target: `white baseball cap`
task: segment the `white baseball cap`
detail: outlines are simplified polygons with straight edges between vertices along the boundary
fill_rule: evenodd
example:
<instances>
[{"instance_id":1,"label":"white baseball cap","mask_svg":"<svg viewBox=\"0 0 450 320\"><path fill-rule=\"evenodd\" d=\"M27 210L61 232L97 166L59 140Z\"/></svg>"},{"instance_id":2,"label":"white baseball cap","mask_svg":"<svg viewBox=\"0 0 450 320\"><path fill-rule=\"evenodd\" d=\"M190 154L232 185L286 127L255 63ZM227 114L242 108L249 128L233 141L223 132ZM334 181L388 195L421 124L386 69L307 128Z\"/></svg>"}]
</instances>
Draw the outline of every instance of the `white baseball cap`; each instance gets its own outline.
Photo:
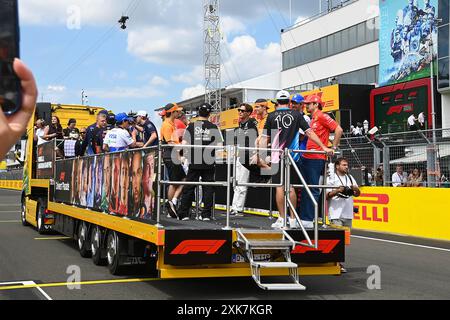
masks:
<instances>
[{"instance_id":1,"label":"white baseball cap","mask_svg":"<svg viewBox=\"0 0 450 320\"><path fill-rule=\"evenodd\" d=\"M143 117L147 117L148 115L149 114L145 111L142 110L137 112L137 116Z\"/></svg>"},{"instance_id":2,"label":"white baseball cap","mask_svg":"<svg viewBox=\"0 0 450 320\"><path fill-rule=\"evenodd\" d=\"M288 100L290 99L290 95L289 92L288 92L284 90L280 91L279 91L276 96L276 100L279 101L283 101Z\"/></svg>"}]
</instances>

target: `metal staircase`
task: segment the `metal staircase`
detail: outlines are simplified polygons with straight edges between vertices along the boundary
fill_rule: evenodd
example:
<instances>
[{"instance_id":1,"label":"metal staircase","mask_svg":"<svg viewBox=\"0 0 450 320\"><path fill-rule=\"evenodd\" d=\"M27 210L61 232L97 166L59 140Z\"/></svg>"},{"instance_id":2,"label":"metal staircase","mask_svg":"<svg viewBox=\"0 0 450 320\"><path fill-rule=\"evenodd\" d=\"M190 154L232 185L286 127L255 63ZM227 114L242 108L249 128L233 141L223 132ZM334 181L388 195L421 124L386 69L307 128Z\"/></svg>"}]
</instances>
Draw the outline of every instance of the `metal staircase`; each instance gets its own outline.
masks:
<instances>
[{"instance_id":1,"label":"metal staircase","mask_svg":"<svg viewBox=\"0 0 450 320\"><path fill-rule=\"evenodd\" d=\"M249 261L253 278L259 287L265 290L306 290L306 287L299 283L298 265L292 262L290 252L295 249L296 243L288 233L284 230L256 230L240 229L237 230L239 246L245 248L245 254ZM289 276L292 283L261 283L261 269L289 269ZM255 261L255 251L281 251L284 261L279 262L265 261L266 262Z\"/></svg>"}]
</instances>

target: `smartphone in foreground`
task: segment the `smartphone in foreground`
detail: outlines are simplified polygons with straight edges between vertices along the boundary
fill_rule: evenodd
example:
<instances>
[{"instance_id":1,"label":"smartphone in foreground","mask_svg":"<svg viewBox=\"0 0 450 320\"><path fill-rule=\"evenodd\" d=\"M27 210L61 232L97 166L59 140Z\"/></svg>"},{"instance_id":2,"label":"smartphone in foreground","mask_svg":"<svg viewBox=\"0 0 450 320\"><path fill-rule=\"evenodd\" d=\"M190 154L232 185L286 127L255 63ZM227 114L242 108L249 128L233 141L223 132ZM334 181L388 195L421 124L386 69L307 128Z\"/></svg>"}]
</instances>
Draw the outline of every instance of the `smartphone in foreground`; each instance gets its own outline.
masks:
<instances>
[{"instance_id":1,"label":"smartphone in foreground","mask_svg":"<svg viewBox=\"0 0 450 320\"><path fill-rule=\"evenodd\" d=\"M19 57L19 44L20 36L19 29L18 6L18 0L0 0L0 107L6 115L11 115L18 111L21 107L22 97L20 80L15 73L13 67L14 58Z\"/></svg>"}]
</instances>

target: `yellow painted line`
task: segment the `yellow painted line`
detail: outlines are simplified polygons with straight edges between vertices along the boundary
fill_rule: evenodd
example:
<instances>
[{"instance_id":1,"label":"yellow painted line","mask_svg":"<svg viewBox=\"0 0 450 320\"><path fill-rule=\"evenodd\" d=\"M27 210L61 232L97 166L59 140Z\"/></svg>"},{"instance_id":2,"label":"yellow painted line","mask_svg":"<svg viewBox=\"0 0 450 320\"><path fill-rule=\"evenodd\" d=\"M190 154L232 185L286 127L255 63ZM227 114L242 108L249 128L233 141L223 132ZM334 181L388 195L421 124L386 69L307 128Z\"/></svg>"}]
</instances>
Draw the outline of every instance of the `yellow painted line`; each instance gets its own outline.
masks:
<instances>
[{"instance_id":1,"label":"yellow painted line","mask_svg":"<svg viewBox=\"0 0 450 320\"><path fill-rule=\"evenodd\" d=\"M71 239L73 238L67 237L49 237L47 238L34 238L34 240L66 240Z\"/></svg>"},{"instance_id":2,"label":"yellow painted line","mask_svg":"<svg viewBox=\"0 0 450 320\"><path fill-rule=\"evenodd\" d=\"M0 223L19 223L22 221L18 220L10 220L6 221L0 221Z\"/></svg>"},{"instance_id":3,"label":"yellow painted line","mask_svg":"<svg viewBox=\"0 0 450 320\"><path fill-rule=\"evenodd\" d=\"M153 278L145 278L143 279L132 279L110 280L91 281L81 282L74 282L58 283L38 284L15 286L10 286L0 287L0 291L26 289L40 288L59 287L75 286L92 285L114 284L129 283L139 283L157 281L163 281L163 279Z\"/></svg>"}]
</instances>

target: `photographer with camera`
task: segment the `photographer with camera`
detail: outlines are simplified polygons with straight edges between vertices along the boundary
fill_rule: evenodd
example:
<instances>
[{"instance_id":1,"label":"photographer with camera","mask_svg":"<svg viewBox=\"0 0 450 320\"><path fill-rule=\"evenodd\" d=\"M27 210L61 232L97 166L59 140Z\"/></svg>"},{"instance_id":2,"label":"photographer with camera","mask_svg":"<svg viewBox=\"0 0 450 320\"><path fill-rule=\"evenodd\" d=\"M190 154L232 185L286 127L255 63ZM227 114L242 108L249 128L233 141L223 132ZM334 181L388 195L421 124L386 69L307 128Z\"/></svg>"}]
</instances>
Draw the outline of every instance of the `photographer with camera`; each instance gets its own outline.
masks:
<instances>
[{"instance_id":1,"label":"photographer with camera","mask_svg":"<svg viewBox=\"0 0 450 320\"><path fill-rule=\"evenodd\" d=\"M329 202L329 215L332 224L351 228L354 211L353 201L353 197L359 197L361 193L359 188L355 180L348 172L348 160L345 158L339 158L335 164L335 173L328 179L328 186L336 188L337 189L329 189L327 193L327 198Z\"/></svg>"},{"instance_id":2,"label":"photographer with camera","mask_svg":"<svg viewBox=\"0 0 450 320\"><path fill-rule=\"evenodd\" d=\"M361 194L360 190L355 180L348 172L348 160L345 158L340 158L335 163L335 172L328 180L328 186L334 188L327 190L328 209L329 218L332 224L337 226L351 228L352 226L352 222L355 211L353 197L359 197ZM341 272L345 273L346 272L345 268L341 264Z\"/></svg>"}]
</instances>

